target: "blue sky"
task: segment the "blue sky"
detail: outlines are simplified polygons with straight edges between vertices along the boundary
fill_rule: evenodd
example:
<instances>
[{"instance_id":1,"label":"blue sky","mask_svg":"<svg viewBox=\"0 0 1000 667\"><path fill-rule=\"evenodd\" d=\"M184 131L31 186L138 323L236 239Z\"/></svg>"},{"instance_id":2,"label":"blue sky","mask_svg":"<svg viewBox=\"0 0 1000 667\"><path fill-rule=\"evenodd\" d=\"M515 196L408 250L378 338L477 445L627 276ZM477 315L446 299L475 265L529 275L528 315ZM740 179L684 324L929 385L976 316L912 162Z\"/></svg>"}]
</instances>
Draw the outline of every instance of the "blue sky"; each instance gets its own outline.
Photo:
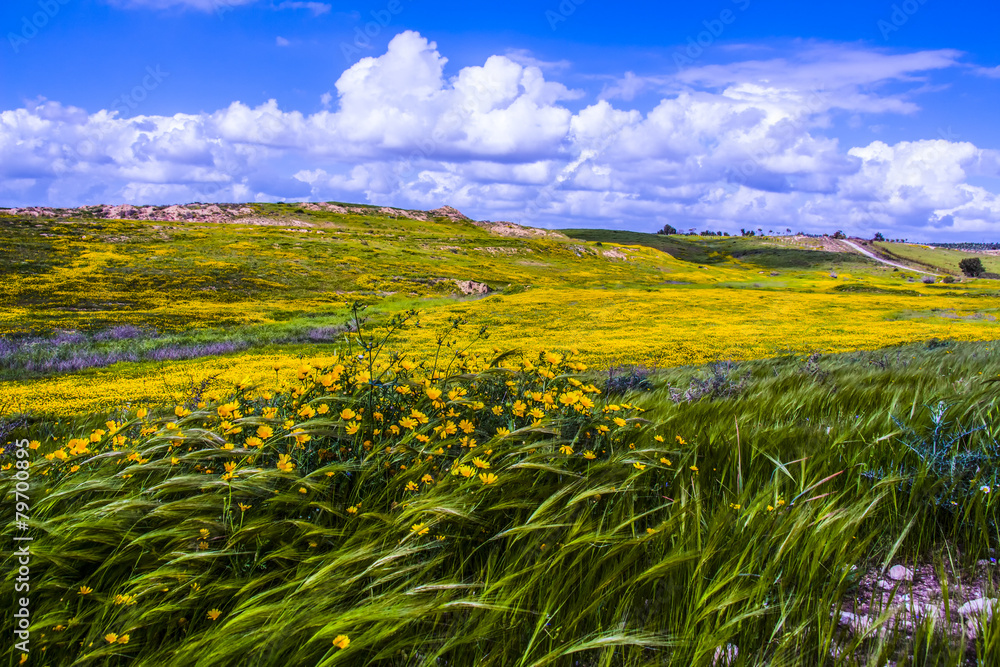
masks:
<instances>
[{"instance_id":1,"label":"blue sky","mask_svg":"<svg viewBox=\"0 0 1000 667\"><path fill-rule=\"evenodd\" d=\"M1000 102L1000 6L956 1L800 3L781 0L721 0L703 3L611 3L594 0L482 3L393 0L347 3L293 0L13 0L0 6L0 206L181 203L187 201L341 200L420 208L451 204L479 219L505 219L548 227L601 226L653 231L664 224L735 231L742 227L885 234L919 240L1000 240L1000 136L995 110Z\"/></svg>"}]
</instances>

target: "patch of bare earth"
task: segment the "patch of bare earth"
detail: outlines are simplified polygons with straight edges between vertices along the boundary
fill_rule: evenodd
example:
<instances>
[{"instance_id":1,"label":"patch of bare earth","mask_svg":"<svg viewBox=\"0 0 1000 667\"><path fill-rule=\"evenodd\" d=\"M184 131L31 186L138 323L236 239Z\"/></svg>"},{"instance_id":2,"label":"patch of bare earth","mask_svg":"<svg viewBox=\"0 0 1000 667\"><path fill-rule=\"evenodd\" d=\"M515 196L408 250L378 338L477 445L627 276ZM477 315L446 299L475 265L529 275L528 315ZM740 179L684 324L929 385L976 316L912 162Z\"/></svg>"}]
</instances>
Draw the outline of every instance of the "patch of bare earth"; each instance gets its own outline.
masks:
<instances>
[{"instance_id":1,"label":"patch of bare earth","mask_svg":"<svg viewBox=\"0 0 1000 667\"><path fill-rule=\"evenodd\" d=\"M901 639L900 651L914 644L919 635L932 635L939 641L957 647L965 643L967 664L976 664L975 641L998 608L997 593L1000 572L995 558L978 561L974 568L964 571L942 563L896 564L885 570L869 570L861 576L853 593L834 614L842 634L840 647L834 653L840 653L852 639L862 643L876 640L891 632Z\"/></svg>"}]
</instances>

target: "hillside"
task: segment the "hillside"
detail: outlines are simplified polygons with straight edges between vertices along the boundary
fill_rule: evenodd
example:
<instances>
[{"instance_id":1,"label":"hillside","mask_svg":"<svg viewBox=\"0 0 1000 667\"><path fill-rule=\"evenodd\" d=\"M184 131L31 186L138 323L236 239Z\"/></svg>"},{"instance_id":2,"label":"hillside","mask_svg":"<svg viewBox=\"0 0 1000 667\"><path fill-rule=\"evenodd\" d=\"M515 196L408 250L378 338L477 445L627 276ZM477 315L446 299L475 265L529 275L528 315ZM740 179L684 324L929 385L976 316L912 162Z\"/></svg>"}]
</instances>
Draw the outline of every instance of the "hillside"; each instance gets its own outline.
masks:
<instances>
[{"instance_id":1,"label":"hillside","mask_svg":"<svg viewBox=\"0 0 1000 667\"><path fill-rule=\"evenodd\" d=\"M65 210L0 218L7 243L0 251L3 317L0 344L0 487L25 517L0 529L11 544L31 533L31 599L12 608L31 623L30 664L189 665L573 666L983 664L1000 650L1000 616L979 613L995 606L1000 427L996 424L998 282L992 279L945 282L878 263L825 239L662 236L610 230L543 230L469 219L449 207L426 212L335 204L183 206L193 220L109 219ZM182 215L165 209L104 211L99 214ZM18 571L10 568L0 591L13 600Z\"/></svg>"},{"instance_id":2,"label":"hillside","mask_svg":"<svg viewBox=\"0 0 1000 667\"><path fill-rule=\"evenodd\" d=\"M262 380L297 358L330 354L345 330L349 302L361 301L375 326L411 309L420 311L399 339L400 349L429 350L458 319L480 349L578 348L586 362L602 367L625 363L669 366L818 350L841 351L937 338L983 339L995 337L996 305L978 297L998 294L993 280L924 284L919 277L805 237L759 238L667 236L608 230L538 230L502 222L472 221L453 208L419 211L336 203L308 204L199 204L182 207L48 209L10 210L0 220L7 242L0 250L0 335L0 386L15 405L31 401L59 412L110 400L108 386L117 386L122 397L153 399L206 378ZM128 214L135 219L107 219L101 216ZM137 216L185 218L151 221Z\"/></svg>"}]
</instances>

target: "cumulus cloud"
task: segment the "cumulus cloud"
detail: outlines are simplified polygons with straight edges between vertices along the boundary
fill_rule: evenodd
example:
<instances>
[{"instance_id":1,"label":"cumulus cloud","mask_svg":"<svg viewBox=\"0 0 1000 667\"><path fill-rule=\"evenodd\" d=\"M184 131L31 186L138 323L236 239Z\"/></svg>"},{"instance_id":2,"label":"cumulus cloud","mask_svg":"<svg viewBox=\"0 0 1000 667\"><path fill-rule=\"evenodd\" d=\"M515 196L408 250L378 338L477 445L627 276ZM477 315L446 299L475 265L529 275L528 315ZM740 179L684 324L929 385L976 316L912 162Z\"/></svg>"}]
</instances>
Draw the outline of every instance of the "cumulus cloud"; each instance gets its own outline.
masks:
<instances>
[{"instance_id":1,"label":"cumulus cloud","mask_svg":"<svg viewBox=\"0 0 1000 667\"><path fill-rule=\"evenodd\" d=\"M330 4L319 2L307 2L301 1L285 0L275 7L279 10L308 10L314 16L319 16L330 12L332 8Z\"/></svg>"},{"instance_id":2,"label":"cumulus cloud","mask_svg":"<svg viewBox=\"0 0 1000 667\"><path fill-rule=\"evenodd\" d=\"M225 11L237 7L254 3L259 0L107 0L111 5L129 9L147 8L154 9L188 8L203 11Z\"/></svg>"},{"instance_id":3,"label":"cumulus cloud","mask_svg":"<svg viewBox=\"0 0 1000 667\"><path fill-rule=\"evenodd\" d=\"M739 62L726 71L706 66L659 78L648 86L672 88L649 110L629 108L626 88L571 110L567 103L583 95L548 77L542 65L521 54L496 55L446 76L447 60L427 38L409 30L394 37L383 55L361 59L341 75L316 114L282 109L274 99L254 107L237 102L211 113L123 117L106 110L92 112L44 100L0 113L0 203L70 205L104 202L161 203L198 200L336 199L430 208L449 203L475 216L554 226L624 226L651 231L668 222L679 228L737 230L741 227L870 233L876 229L891 236L939 236L943 233L994 234L1000 231L1000 201L995 193L969 183L971 178L1000 176L1000 153L952 137L846 147L824 133L830 111L847 109L863 117L914 112L916 102L899 85L924 86L927 71L955 65L956 53L936 51L899 56L828 48L829 78L816 58ZM880 85L893 82L892 94L882 94ZM866 53L873 66L860 67ZM642 90L633 74L632 91Z\"/></svg>"}]
</instances>

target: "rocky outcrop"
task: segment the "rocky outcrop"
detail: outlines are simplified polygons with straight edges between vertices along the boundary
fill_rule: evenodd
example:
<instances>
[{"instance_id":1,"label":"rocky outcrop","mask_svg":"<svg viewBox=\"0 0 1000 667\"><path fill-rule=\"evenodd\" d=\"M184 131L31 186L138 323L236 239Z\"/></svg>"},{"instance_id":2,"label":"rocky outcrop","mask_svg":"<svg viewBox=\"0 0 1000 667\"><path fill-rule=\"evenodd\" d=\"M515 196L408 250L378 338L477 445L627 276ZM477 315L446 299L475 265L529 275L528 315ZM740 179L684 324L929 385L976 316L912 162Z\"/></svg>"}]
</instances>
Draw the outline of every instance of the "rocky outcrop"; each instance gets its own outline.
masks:
<instances>
[{"instance_id":1,"label":"rocky outcrop","mask_svg":"<svg viewBox=\"0 0 1000 667\"><path fill-rule=\"evenodd\" d=\"M37 217L81 219L105 219L212 222L227 222L254 215L255 211L252 207L236 204L197 204L160 206L138 206L127 204L91 206L67 209L55 209L47 207L35 207L0 209L0 214Z\"/></svg>"},{"instance_id":2,"label":"rocky outcrop","mask_svg":"<svg viewBox=\"0 0 1000 667\"><path fill-rule=\"evenodd\" d=\"M473 221L473 224L484 229L491 234L499 236L527 238L567 238L562 233L553 231L519 225L508 221Z\"/></svg>"},{"instance_id":3,"label":"rocky outcrop","mask_svg":"<svg viewBox=\"0 0 1000 667\"><path fill-rule=\"evenodd\" d=\"M463 221L469 221L470 219L455 208L447 205L427 212L432 217L444 217L456 222Z\"/></svg>"},{"instance_id":4,"label":"rocky outcrop","mask_svg":"<svg viewBox=\"0 0 1000 667\"><path fill-rule=\"evenodd\" d=\"M197 202L192 204L159 206L138 206L130 204L102 205L63 209L48 207L33 207L0 209L0 215L40 217L63 219L107 219L206 222L252 224L287 224L287 218L280 216L270 218L260 215L253 206L241 204L209 204ZM455 222L472 222L470 218L451 206L446 205L429 211L383 207L342 204L327 202L305 202L292 205L301 211L334 213L344 215L378 216L409 219L423 222L442 218ZM486 221L473 223L498 236L537 237L563 237L559 233L522 226L507 222L495 222Z\"/></svg>"},{"instance_id":5,"label":"rocky outcrop","mask_svg":"<svg viewBox=\"0 0 1000 667\"><path fill-rule=\"evenodd\" d=\"M466 295L484 295L489 293L490 289L487 284L469 280L465 281L455 280L456 285L461 292Z\"/></svg>"}]
</instances>

